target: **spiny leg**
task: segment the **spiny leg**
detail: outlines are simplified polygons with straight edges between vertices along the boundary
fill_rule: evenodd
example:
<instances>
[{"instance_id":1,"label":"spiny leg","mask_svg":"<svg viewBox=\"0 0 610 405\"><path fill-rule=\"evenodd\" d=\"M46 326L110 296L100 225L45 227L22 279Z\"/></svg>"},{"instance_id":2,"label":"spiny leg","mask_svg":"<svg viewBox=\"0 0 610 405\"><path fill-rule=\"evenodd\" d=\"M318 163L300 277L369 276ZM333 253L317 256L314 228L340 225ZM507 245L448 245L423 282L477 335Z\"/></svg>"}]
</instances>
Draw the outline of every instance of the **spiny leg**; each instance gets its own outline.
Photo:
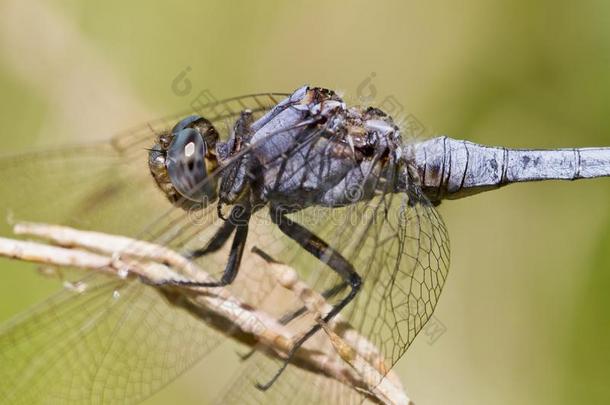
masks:
<instances>
[{"instance_id":1,"label":"spiny leg","mask_svg":"<svg viewBox=\"0 0 610 405\"><path fill-rule=\"evenodd\" d=\"M235 210L240 208L239 204L233 208L228 218L225 217L222 211L224 203L221 201L216 204L218 218L219 216L224 222L220 229L216 232L204 247L190 252L184 256L190 259L196 259L208 254L218 251L226 242L237 225L233 219L236 219L238 214ZM236 122L233 130L236 140L234 144L240 144L247 138L250 133L250 126L253 121L253 116L251 110L245 110L240 113L240 116ZM231 164L224 169L234 177L235 175L234 171L241 166L238 164Z\"/></svg>"},{"instance_id":2,"label":"spiny leg","mask_svg":"<svg viewBox=\"0 0 610 405\"><path fill-rule=\"evenodd\" d=\"M281 325L286 325L292 321L306 312L307 308L303 306L297 310L287 313L280 317L278 321ZM320 294L326 299L332 298L337 294L347 288L348 284L344 282L342 282L328 289ZM250 358L256 351L256 349L252 349L244 354L237 353L243 362L244 361Z\"/></svg>"},{"instance_id":3,"label":"spiny leg","mask_svg":"<svg viewBox=\"0 0 610 405\"><path fill-rule=\"evenodd\" d=\"M232 283L237 275L242 258L246 242L248 231L248 224L251 214L251 210L250 206L236 205L231 212L231 216L227 222L231 221L236 229L227 263L224 270L221 280L217 282L202 282L194 281L168 280L157 283L157 285L172 285L202 287L220 287L228 285ZM212 243L222 228L221 228L208 244ZM229 238L227 235L225 241Z\"/></svg>"},{"instance_id":4,"label":"spiny leg","mask_svg":"<svg viewBox=\"0 0 610 405\"><path fill-rule=\"evenodd\" d=\"M196 259L201 257L209 253L217 252L226 242L236 227L235 222L229 219L224 221L220 229L219 228L216 232L204 247L187 253L185 256L189 259Z\"/></svg>"},{"instance_id":5,"label":"spiny leg","mask_svg":"<svg viewBox=\"0 0 610 405\"><path fill-rule=\"evenodd\" d=\"M305 313L308 309L304 306L299 308L299 309L286 313L277 320L282 325L287 325L293 320ZM328 299L333 297L348 287L348 282L342 282L325 290L321 294L324 299ZM254 246L251 251L260 256L266 261L272 263L280 263L258 247ZM256 349L252 349L245 354L239 354L240 359L244 361L250 358L256 351Z\"/></svg>"},{"instance_id":6,"label":"spiny leg","mask_svg":"<svg viewBox=\"0 0 610 405\"><path fill-rule=\"evenodd\" d=\"M308 309L304 306L303 306L297 310L284 314L279 320L279 324L286 325L296 318L304 314ZM323 298L328 299L333 297L343 290L348 287L348 282L342 282L330 288L321 293Z\"/></svg>"},{"instance_id":7,"label":"spiny leg","mask_svg":"<svg viewBox=\"0 0 610 405\"><path fill-rule=\"evenodd\" d=\"M353 267L342 255L331 247L323 240L301 225L287 218L281 209L272 208L270 213L273 221L283 233L298 243L308 252L326 264L340 276L351 288L350 292L323 317L322 322L327 323L343 309L348 304L354 299L360 289L362 280ZM291 359L299 348L310 338L322 328L321 323L316 323L294 344L280 368L267 384L256 384L257 388L263 391L269 389L287 367Z\"/></svg>"}]
</instances>

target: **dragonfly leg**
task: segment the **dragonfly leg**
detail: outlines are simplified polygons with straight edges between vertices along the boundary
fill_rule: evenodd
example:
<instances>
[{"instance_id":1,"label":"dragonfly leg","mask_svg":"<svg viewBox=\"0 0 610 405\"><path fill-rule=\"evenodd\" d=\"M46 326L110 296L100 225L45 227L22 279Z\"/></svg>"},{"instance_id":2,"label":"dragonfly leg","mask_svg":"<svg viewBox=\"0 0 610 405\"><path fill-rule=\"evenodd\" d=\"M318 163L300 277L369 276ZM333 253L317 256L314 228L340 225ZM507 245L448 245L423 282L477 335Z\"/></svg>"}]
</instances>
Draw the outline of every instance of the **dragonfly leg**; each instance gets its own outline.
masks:
<instances>
[{"instance_id":1,"label":"dragonfly leg","mask_svg":"<svg viewBox=\"0 0 610 405\"><path fill-rule=\"evenodd\" d=\"M342 278L344 282L350 286L350 292L323 317L323 323L327 323L343 309L348 304L354 299L360 289L362 281L361 278L350 263L338 252L331 247L323 240L301 225L288 219L281 210L272 208L271 214L272 220L279 228L283 233L298 243L308 252L326 264ZM300 338L295 343L289 352L281 367L271 379L271 380L264 384L256 384L257 388L264 391L270 388L283 372L298 349L310 338L323 327L320 323L316 323Z\"/></svg>"},{"instance_id":2,"label":"dragonfly leg","mask_svg":"<svg viewBox=\"0 0 610 405\"><path fill-rule=\"evenodd\" d=\"M286 325L292 321L306 312L307 310L305 306L303 306L297 310L287 313L280 317L278 321L281 325ZM347 288L348 284L344 282L342 282L328 289L320 294L326 299L332 298L337 294ZM256 349L252 349L244 354L239 354L240 359L244 361L250 358L256 351Z\"/></svg>"},{"instance_id":3,"label":"dragonfly leg","mask_svg":"<svg viewBox=\"0 0 610 405\"><path fill-rule=\"evenodd\" d=\"M228 220L234 222L234 229L236 229L227 263L224 270L221 280L214 282L184 281L182 280L168 280L157 283L157 285L172 285L202 287L220 287L228 285L232 283L237 275L242 258L246 242L248 231L248 224L251 214L251 210L249 206L237 205L232 212L232 217ZM213 243L217 235L219 241L223 236L227 240L230 233L218 236L218 232L208 244Z\"/></svg>"},{"instance_id":4,"label":"dragonfly leg","mask_svg":"<svg viewBox=\"0 0 610 405\"><path fill-rule=\"evenodd\" d=\"M196 259L201 257L209 253L217 252L226 242L229 238L236 227L235 221L228 220L223 222L222 226L216 232L204 247L193 251L188 252L185 256L189 259Z\"/></svg>"},{"instance_id":5,"label":"dragonfly leg","mask_svg":"<svg viewBox=\"0 0 610 405\"><path fill-rule=\"evenodd\" d=\"M278 320L282 325L286 325L296 318L304 314L307 310L305 305L297 310L285 314ZM348 287L348 282L342 282L328 289L320 294L326 299L332 298L333 297L343 290Z\"/></svg>"},{"instance_id":6,"label":"dragonfly leg","mask_svg":"<svg viewBox=\"0 0 610 405\"><path fill-rule=\"evenodd\" d=\"M307 311L307 307L303 306L294 311L285 313L284 315L279 318L278 322L282 325L286 325ZM327 289L321 293L322 297L328 299L333 297L348 287L348 283L342 282L332 287ZM256 246L252 248L252 252L257 254L267 261L274 263L278 263L278 262ZM240 359L244 361L250 358L257 350L253 349L244 354L239 354Z\"/></svg>"},{"instance_id":7,"label":"dragonfly leg","mask_svg":"<svg viewBox=\"0 0 610 405\"><path fill-rule=\"evenodd\" d=\"M307 307L303 306L295 311L285 313L282 317L279 318L279 324L286 325L296 318L300 316L307 311ZM333 297L343 290L348 287L348 283L344 281L332 287L327 289L320 294L326 299ZM280 263L259 248L255 246L252 248L252 252L257 254L262 257L265 261L273 263Z\"/></svg>"}]
</instances>

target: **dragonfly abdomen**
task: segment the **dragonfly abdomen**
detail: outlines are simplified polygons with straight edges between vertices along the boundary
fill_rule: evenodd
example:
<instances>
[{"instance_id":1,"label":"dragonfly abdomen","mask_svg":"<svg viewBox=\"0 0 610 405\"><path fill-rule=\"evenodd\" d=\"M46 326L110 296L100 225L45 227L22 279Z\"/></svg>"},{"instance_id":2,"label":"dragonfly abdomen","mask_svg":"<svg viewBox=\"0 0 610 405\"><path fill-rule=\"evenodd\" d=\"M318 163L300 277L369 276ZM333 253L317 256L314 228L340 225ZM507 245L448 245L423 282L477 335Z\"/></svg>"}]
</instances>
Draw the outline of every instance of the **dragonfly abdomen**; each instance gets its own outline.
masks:
<instances>
[{"instance_id":1,"label":"dragonfly abdomen","mask_svg":"<svg viewBox=\"0 0 610 405\"><path fill-rule=\"evenodd\" d=\"M413 152L405 155L410 156L411 164L417 169L424 194L433 201L439 201L443 199L456 199L498 188L505 185L520 182L551 180L572 180L610 176L610 148L576 148L547 150L531 149L516 149L486 146L442 136L413 145Z\"/></svg>"}]
</instances>

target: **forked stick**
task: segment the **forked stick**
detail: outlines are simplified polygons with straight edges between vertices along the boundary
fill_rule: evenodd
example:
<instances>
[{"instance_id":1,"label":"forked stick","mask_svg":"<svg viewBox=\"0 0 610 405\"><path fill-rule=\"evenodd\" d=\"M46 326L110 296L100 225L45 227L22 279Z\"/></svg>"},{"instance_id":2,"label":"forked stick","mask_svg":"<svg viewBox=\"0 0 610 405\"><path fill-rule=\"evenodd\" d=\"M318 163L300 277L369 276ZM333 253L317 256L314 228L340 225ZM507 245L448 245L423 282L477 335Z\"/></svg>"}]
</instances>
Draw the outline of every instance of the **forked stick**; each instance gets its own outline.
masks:
<instances>
[{"instance_id":1,"label":"forked stick","mask_svg":"<svg viewBox=\"0 0 610 405\"><path fill-rule=\"evenodd\" d=\"M0 238L0 256L47 265L103 272L130 282L143 282L156 289L168 299L169 304L179 306L218 331L256 350L262 351L270 356L280 359L286 356L297 337L293 331L265 312L251 307L235 296L228 289L220 287L208 288L170 285L158 285L161 281L183 279L208 281L212 278L201 268L175 251L159 245L124 237L46 224L19 223L14 226L14 233L46 240L49 244ZM356 390L375 402L386 404L411 404L397 376L388 370L378 349L338 316L328 325L323 325L328 337L325 344L313 347L306 345L296 353L291 362L294 366L331 378ZM314 291L298 278L296 272L290 267L261 256L259 260L274 277L281 286L293 292L301 301L310 313L320 316L328 311L329 305L322 296Z\"/></svg>"}]
</instances>

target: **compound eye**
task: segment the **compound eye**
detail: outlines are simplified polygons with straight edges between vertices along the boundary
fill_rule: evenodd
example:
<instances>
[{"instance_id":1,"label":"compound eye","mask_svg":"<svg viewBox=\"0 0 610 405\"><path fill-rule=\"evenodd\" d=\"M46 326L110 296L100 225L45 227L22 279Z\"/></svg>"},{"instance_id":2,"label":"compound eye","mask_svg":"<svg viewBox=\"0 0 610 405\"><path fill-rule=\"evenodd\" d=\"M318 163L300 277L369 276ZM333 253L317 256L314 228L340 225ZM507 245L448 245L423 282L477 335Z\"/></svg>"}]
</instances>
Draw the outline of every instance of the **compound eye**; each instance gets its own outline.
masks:
<instances>
[{"instance_id":1,"label":"compound eye","mask_svg":"<svg viewBox=\"0 0 610 405\"><path fill-rule=\"evenodd\" d=\"M195 202L206 202L212 199L215 195L214 187L208 181L208 175L205 162L206 146L204 139L198 131L192 128L186 128L180 130L174 137L167 152L167 172L174 188L184 197Z\"/></svg>"},{"instance_id":2,"label":"compound eye","mask_svg":"<svg viewBox=\"0 0 610 405\"><path fill-rule=\"evenodd\" d=\"M198 115L191 115L186 117L181 120L173 127L171 132L174 134L178 133L188 127L192 127L195 122L202 120L202 117Z\"/></svg>"}]
</instances>

